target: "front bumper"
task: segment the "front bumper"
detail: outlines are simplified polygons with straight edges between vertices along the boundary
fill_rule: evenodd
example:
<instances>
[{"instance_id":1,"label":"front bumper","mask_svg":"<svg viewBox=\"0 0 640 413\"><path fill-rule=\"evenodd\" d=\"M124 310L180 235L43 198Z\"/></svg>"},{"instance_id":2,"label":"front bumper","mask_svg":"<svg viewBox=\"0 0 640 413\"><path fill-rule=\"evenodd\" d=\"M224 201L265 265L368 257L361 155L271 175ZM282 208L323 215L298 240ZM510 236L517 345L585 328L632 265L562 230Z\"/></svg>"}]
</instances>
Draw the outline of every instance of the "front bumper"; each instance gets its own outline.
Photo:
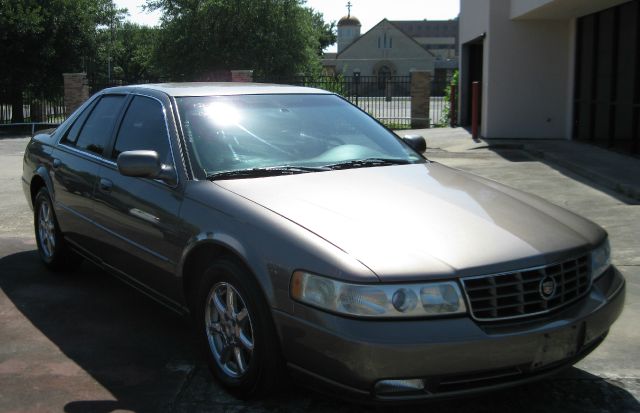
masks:
<instances>
[{"instance_id":1,"label":"front bumper","mask_svg":"<svg viewBox=\"0 0 640 413\"><path fill-rule=\"evenodd\" d=\"M294 376L313 382L314 387L341 391L344 396L361 400L394 401L451 397L501 388L545 377L559 369L573 364L597 347L621 312L624 305L625 283L619 271L612 266L593 286L589 294L574 304L547 315L528 320L490 323L477 323L469 317L457 317L416 320L366 320L345 318L296 304L293 315L274 310L274 316L281 340L283 352ZM424 379L425 390L412 393L392 394L377 394L373 386L381 379Z\"/></svg>"}]
</instances>

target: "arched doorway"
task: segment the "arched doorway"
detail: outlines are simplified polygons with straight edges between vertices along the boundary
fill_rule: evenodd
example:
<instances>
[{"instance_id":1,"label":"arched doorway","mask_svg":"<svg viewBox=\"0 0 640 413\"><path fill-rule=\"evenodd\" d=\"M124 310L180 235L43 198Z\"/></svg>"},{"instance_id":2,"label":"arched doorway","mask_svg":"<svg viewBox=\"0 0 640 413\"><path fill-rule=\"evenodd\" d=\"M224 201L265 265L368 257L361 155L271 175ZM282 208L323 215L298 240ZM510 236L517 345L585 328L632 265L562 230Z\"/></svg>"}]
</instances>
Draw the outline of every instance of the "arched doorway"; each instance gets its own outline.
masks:
<instances>
[{"instance_id":1,"label":"arched doorway","mask_svg":"<svg viewBox=\"0 0 640 413\"><path fill-rule=\"evenodd\" d=\"M378 88L383 91L387 82L391 77L393 72L391 70L388 66L384 65L378 69L377 77L378 83Z\"/></svg>"}]
</instances>

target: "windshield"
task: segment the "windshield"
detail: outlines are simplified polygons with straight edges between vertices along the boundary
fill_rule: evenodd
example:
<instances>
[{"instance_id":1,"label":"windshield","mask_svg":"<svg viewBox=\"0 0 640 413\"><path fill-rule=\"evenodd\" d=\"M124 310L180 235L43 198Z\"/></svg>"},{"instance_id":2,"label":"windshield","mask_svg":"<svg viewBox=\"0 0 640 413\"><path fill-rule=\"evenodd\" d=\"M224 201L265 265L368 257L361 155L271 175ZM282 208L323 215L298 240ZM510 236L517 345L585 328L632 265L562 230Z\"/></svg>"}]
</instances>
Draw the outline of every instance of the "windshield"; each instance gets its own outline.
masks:
<instances>
[{"instance_id":1,"label":"windshield","mask_svg":"<svg viewBox=\"0 0 640 413\"><path fill-rule=\"evenodd\" d=\"M276 94L270 95L208 96L204 97L178 97L177 101L183 129L196 172L201 178L225 174L229 177L239 178L247 176L236 172L271 168L270 175L275 171L312 172L350 167L378 166L426 162L423 158L394 135L358 109L335 95L294 95Z\"/></svg>"}]
</instances>

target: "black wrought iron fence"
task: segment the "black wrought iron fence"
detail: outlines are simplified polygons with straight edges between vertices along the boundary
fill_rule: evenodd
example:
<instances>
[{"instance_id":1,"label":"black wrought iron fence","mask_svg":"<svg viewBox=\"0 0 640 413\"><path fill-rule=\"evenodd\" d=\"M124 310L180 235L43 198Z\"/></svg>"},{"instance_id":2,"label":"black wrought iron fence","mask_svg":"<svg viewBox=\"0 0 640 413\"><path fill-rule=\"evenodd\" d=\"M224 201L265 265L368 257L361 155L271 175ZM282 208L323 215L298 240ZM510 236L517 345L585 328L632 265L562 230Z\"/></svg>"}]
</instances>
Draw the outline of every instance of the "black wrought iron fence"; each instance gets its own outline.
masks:
<instances>
[{"instance_id":1,"label":"black wrought iron fence","mask_svg":"<svg viewBox=\"0 0 640 413\"><path fill-rule=\"evenodd\" d=\"M449 97L447 96L449 83L448 79L435 79L431 81L430 94L430 102L429 100L430 108L430 127L444 127L449 126Z\"/></svg>"},{"instance_id":2,"label":"black wrought iron fence","mask_svg":"<svg viewBox=\"0 0 640 413\"><path fill-rule=\"evenodd\" d=\"M301 75L292 77L260 78L253 79L257 82L265 83L288 84L298 86L314 87L337 93L344 97L389 127L395 129L405 129L411 127L410 76L312 76Z\"/></svg>"},{"instance_id":3,"label":"black wrought iron fence","mask_svg":"<svg viewBox=\"0 0 640 413\"><path fill-rule=\"evenodd\" d=\"M47 92L30 87L25 89L17 96L4 90L0 90L0 124L16 124L33 123L56 124L61 123L65 118L64 93L63 86L54 88L50 88Z\"/></svg>"}]
</instances>

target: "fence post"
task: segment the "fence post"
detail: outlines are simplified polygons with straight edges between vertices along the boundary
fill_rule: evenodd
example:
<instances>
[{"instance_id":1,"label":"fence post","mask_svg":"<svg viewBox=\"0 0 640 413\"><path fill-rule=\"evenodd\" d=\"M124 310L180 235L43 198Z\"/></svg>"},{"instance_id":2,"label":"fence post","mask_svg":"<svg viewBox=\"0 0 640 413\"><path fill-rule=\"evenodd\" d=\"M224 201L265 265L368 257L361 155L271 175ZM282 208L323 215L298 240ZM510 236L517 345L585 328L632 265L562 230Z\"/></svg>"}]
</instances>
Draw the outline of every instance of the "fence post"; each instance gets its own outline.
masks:
<instances>
[{"instance_id":1,"label":"fence post","mask_svg":"<svg viewBox=\"0 0 640 413\"><path fill-rule=\"evenodd\" d=\"M358 106L359 104L359 92L360 76L360 72L353 72L353 81L355 85L355 105Z\"/></svg>"},{"instance_id":2,"label":"fence post","mask_svg":"<svg viewBox=\"0 0 640 413\"><path fill-rule=\"evenodd\" d=\"M391 77L387 77L385 80L385 101L390 102L392 101L393 92L392 87L393 86L392 82Z\"/></svg>"},{"instance_id":3,"label":"fence post","mask_svg":"<svg viewBox=\"0 0 640 413\"><path fill-rule=\"evenodd\" d=\"M480 86L480 82L474 81L472 84L472 111L471 115L472 131L472 138L477 140L479 132L478 129L479 122Z\"/></svg>"},{"instance_id":4,"label":"fence post","mask_svg":"<svg viewBox=\"0 0 640 413\"><path fill-rule=\"evenodd\" d=\"M450 127L455 127L457 123L457 84L450 84L450 92L449 101L450 105L449 109L450 117Z\"/></svg>"},{"instance_id":5,"label":"fence post","mask_svg":"<svg viewBox=\"0 0 640 413\"><path fill-rule=\"evenodd\" d=\"M429 117L430 111L430 101L431 75L428 71L422 70L411 70L410 86L411 106L411 129L420 129L430 127L430 121Z\"/></svg>"},{"instance_id":6,"label":"fence post","mask_svg":"<svg viewBox=\"0 0 640 413\"><path fill-rule=\"evenodd\" d=\"M245 82L249 83L253 82L253 70L231 70L231 81L234 82Z\"/></svg>"},{"instance_id":7,"label":"fence post","mask_svg":"<svg viewBox=\"0 0 640 413\"><path fill-rule=\"evenodd\" d=\"M64 85L64 94L65 116L66 118L85 101L89 98L89 87L86 73L63 73Z\"/></svg>"}]
</instances>

